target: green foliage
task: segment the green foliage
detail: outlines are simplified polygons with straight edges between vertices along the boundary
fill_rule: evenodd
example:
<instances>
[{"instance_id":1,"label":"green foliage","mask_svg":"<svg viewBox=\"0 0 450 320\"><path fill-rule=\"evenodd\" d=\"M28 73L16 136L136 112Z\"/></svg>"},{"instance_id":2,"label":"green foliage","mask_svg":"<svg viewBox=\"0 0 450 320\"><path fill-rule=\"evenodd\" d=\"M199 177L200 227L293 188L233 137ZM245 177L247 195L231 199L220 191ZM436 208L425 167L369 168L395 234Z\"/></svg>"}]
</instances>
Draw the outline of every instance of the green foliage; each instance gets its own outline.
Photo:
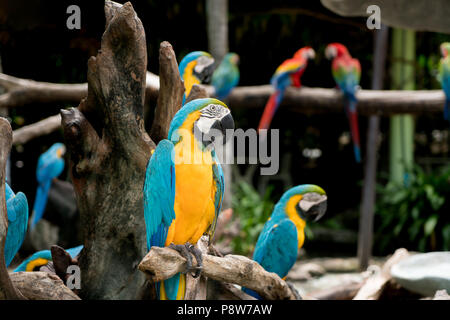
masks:
<instances>
[{"instance_id":1,"label":"green foliage","mask_svg":"<svg viewBox=\"0 0 450 320\"><path fill-rule=\"evenodd\" d=\"M377 249L381 250L383 254L397 247L404 246L411 250L425 251L430 250L450 250L450 166L435 172L427 173L417 165L408 175L408 184L399 184L390 182L385 186L378 186L379 198L376 209L377 224L375 228L376 238L374 244Z\"/></svg>"},{"instance_id":2,"label":"green foliage","mask_svg":"<svg viewBox=\"0 0 450 320\"><path fill-rule=\"evenodd\" d=\"M235 215L239 217L241 230L239 236L234 238L231 244L234 253L246 255L250 255L253 251L259 235L265 223L273 210L274 203L269 199L273 189L272 185L268 187L263 197L249 184L243 181L239 181L234 187L235 189L233 195L233 210Z\"/></svg>"}]
</instances>

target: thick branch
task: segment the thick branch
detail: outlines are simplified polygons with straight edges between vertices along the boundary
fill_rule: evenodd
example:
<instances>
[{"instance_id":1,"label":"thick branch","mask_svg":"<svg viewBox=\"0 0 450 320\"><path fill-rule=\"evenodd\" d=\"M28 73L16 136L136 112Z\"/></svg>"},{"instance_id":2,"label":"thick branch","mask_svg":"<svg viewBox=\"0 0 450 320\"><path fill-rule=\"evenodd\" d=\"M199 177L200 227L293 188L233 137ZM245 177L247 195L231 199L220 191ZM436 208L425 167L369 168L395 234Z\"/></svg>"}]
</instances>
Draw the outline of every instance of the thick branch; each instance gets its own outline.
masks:
<instances>
[{"instance_id":1,"label":"thick branch","mask_svg":"<svg viewBox=\"0 0 450 320\"><path fill-rule=\"evenodd\" d=\"M184 85L179 74L178 67L175 54L172 47L168 42L165 41L160 44L159 59L160 85L160 90L154 119L150 133L150 136L156 144L163 139L167 138L171 121L176 112L181 108L182 98L184 91Z\"/></svg>"},{"instance_id":2,"label":"thick branch","mask_svg":"<svg viewBox=\"0 0 450 320\"><path fill-rule=\"evenodd\" d=\"M356 96L359 100L358 107L359 113L363 115L377 114L384 115L407 113L438 113L443 112L445 97L442 90L417 90L413 91L403 90L360 90ZM0 107L12 108L17 106L39 102L78 102L87 94L87 84L61 84L41 82L16 78L0 73L0 86L6 88L8 92L0 96ZM306 113L318 113L341 112L344 106L344 102L339 91L335 89L302 87L301 89L288 88L280 106L287 108L292 111ZM272 86L267 85L259 86L244 86L235 88L228 98L228 104L236 108L263 108L273 90ZM146 72L146 99L154 100L158 96L159 88L159 76ZM214 91L212 87L205 86L209 96L213 95ZM162 110L155 113L162 112L161 118L166 111ZM157 131L156 127L152 131L155 136Z\"/></svg>"},{"instance_id":3,"label":"thick branch","mask_svg":"<svg viewBox=\"0 0 450 320\"><path fill-rule=\"evenodd\" d=\"M61 127L61 114L56 115L52 116L32 124L25 126L13 131L13 145L24 144L33 139L40 136L44 135L49 134Z\"/></svg>"},{"instance_id":4,"label":"thick branch","mask_svg":"<svg viewBox=\"0 0 450 320\"><path fill-rule=\"evenodd\" d=\"M16 289L12 283L7 270L4 255L5 246L8 228L8 221L5 194L5 176L6 164L12 143L12 130L8 121L4 118L0 118L0 299L24 299L23 295Z\"/></svg>"},{"instance_id":5,"label":"thick branch","mask_svg":"<svg viewBox=\"0 0 450 320\"><path fill-rule=\"evenodd\" d=\"M58 276L43 272L18 272L10 274L13 285L29 300L80 300L80 298L68 288Z\"/></svg>"},{"instance_id":6,"label":"thick branch","mask_svg":"<svg viewBox=\"0 0 450 320\"><path fill-rule=\"evenodd\" d=\"M246 257L237 255L228 255L224 257L218 257L207 254L203 256L203 275L209 278L219 281L229 283L234 283L246 287L255 291L265 298L271 300L275 300L286 299L295 300L295 297L288 285L277 274L267 272L256 262ZM145 273L150 282L158 282L169 278L173 276L177 273L185 271L186 265L186 260L174 250L169 248L152 247L152 248L139 265L139 270Z\"/></svg>"}]
</instances>

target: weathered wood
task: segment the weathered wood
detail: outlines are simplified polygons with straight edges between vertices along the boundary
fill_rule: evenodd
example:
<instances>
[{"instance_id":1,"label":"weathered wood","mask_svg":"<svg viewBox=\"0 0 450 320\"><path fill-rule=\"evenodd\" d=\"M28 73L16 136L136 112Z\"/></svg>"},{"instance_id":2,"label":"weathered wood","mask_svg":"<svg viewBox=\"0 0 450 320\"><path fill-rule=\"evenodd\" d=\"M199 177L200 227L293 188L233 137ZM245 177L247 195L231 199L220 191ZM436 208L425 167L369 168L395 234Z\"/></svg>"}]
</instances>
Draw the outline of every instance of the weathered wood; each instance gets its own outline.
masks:
<instances>
[{"instance_id":1,"label":"weathered wood","mask_svg":"<svg viewBox=\"0 0 450 320\"><path fill-rule=\"evenodd\" d=\"M8 221L5 194L5 186L6 164L12 143L12 130L8 121L4 118L0 118L0 300L5 299L24 299L22 294L12 283L7 270L4 254L6 238L8 229Z\"/></svg>"},{"instance_id":2,"label":"weathered wood","mask_svg":"<svg viewBox=\"0 0 450 320\"><path fill-rule=\"evenodd\" d=\"M238 255L228 255L224 257L217 257L207 254L203 256L203 275L214 280L227 283L233 283L253 290L266 299L271 300L279 300L284 299L295 300L295 296L285 281L280 278L277 274L265 271L258 263L246 257ZM174 250L169 248L153 247L144 258L139 265L139 270L143 271L150 282L157 282L165 280L186 269L186 260Z\"/></svg>"},{"instance_id":3,"label":"weathered wood","mask_svg":"<svg viewBox=\"0 0 450 320\"><path fill-rule=\"evenodd\" d=\"M225 283L209 279L208 278L208 292L207 299L210 300L255 300L257 299L247 294L233 285L229 283Z\"/></svg>"},{"instance_id":4,"label":"weathered wood","mask_svg":"<svg viewBox=\"0 0 450 320\"><path fill-rule=\"evenodd\" d=\"M187 274L186 279L186 287L185 300L206 300L207 292L207 278L202 274L198 278L193 278L191 274ZM208 253L209 236L205 235L200 238L201 239L197 242L196 246L202 253L203 255Z\"/></svg>"},{"instance_id":5,"label":"weathered wood","mask_svg":"<svg viewBox=\"0 0 450 320\"><path fill-rule=\"evenodd\" d=\"M158 102L155 111L155 117L150 132L150 136L156 144L163 139L167 139L171 121L176 112L180 109L182 102L182 98L185 90L183 82L179 74L178 67L175 54L169 42L161 42L159 56L160 87L160 92L158 96Z\"/></svg>"},{"instance_id":6,"label":"weathered wood","mask_svg":"<svg viewBox=\"0 0 450 320\"><path fill-rule=\"evenodd\" d=\"M13 284L28 300L80 300L80 298L66 286L65 286L63 282L57 275L53 275L45 272L17 272L9 274Z\"/></svg>"},{"instance_id":7,"label":"weathered wood","mask_svg":"<svg viewBox=\"0 0 450 320\"><path fill-rule=\"evenodd\" d=\"M362 286L364 282L350 282L345 284L341 284L337 286L323 290L309 293L308 296L319 300L352 300L356 295Z\"/></svg>"},{"instance_id":8,"label":"weathered wood","mask_svg":"<svg viewBox=\"0 0 450 320\"><path fill-rule=\"evenodd\" d=\"M141 22L129 1L121 6L106 0L105 7L107 26L102 38L101 49L96 57L90 57L88 65L88 97L82 101L77 109L61 110L65 140L70 154L69 170L73 183L80 215L81 229L83 230L84 248L79 258L82 279L80 295L84 298L99 299L135 299L146 279L137 269L137 265L146 252L146 242L142 192L147 164L154 144L145 131L143 120L143 108L145 93L147 59L145 33Z\"/></svg>"},{"instance_id":9,"label":"weathered wood","mask_svg":"<svg viewBox=\"0 0 450 320\"><path fill-rule=\"evenodd\" d=\"M402 248L401 249L397 249L391 258L389 258L383 266L380 272L374 275L367 279L365 283L358 292L354 298L354 300L377 300L380 296L383 290L386 285L392 278L390 272L392 266L409 256L409 253L406 249Z\"/></svg>"}]
</instances>

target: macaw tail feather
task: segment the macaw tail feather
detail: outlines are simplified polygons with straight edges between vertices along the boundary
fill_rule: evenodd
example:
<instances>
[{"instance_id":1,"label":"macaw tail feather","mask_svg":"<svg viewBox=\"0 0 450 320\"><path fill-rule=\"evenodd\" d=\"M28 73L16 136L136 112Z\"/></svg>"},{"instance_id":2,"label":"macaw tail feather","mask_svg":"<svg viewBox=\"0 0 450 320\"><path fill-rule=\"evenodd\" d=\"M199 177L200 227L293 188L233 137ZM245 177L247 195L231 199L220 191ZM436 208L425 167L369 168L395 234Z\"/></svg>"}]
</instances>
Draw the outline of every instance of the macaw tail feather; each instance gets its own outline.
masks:
<instances>
[{"instance_id":1,"label":"macaw tail feather","mask_svg":"<svg viewBox=\"0 0 450 320\"><path fill-rule=\"evenodd\" d=\"M46 205L48 197L49 190L51 185L51 180L50 180L38 185L37 190L31 218L31 222L30 229L33 229L36 224L42 217L45 210Z\"/></svg>"},{"instance_id":2,"label":"macaw tail feather","mask_svg":"<svg viewBox=\"0 0 450 320\"><path fill-rule=\"evenodd\" d=\"M279 90L276 90L270 97L266 105L258 127L258 132L262 129L268 129L270 126L270 124L275 113L282 99L283 95L283 91Z\"/></svg>"},{"instance_id":3,"label":"macaw tail feather","mask_svg":"<svg viewBox=\"0 0 450 320\"><path fill-rule=\"evenodd\" d=\"M157 283L157 287L158 298L161 300L183 300L185 295L186 285L186 278L185 274L179 273L174 276L160 283Z\"/></svg>"},{"instance_id":4,"label":"macaw tail feather","mask_svg":"<svg viewBox=\"0 0 450 320\"><path fill-rule=\"evenodd\" d=\"M261 296L259 295L254 291L250 289L243 287L242 286L242 291L251 296L259 300L263 300Z\"/></svg>"},{"instance_id":5,"label":"macaw tail feather","mask_svg":"<svg viewBox=\"0 0 450 320\"><path fill-rule=\"evenodd\" d=\"M348 109L347 113L350 125L352 141L353 141L355 159L357 163L361 163L360 146L360 140L358 124L358 120L356 107L356 103L357 103L356 99L351 99L350 101L349 99Z\"/></svg>"},{"instance_id":6,"label":"macaw tail feather","mask_svg":"<svg viewBox=\"0 0 450 320\"><path fill-rule=\"evenodd\" d=\"M449 106L450 100L445 99L447 100L445 100L444 109L444 119L450 121L449 114Z\"/></svg>"}]
</instances>

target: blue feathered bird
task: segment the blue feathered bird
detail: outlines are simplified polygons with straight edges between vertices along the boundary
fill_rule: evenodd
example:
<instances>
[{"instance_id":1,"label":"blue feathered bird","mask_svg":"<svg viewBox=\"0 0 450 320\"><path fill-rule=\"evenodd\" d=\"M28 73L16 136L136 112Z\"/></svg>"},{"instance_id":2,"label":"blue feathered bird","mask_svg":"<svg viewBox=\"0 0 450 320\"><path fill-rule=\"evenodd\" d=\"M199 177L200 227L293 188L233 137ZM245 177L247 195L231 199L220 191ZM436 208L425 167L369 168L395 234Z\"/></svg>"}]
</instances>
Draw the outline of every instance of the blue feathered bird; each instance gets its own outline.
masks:
<instances>
[{"instance_id":1,"label":"blue feathered bird","mask_svg":"<svg viewBox=\"0 0 450 320\"><path fill-rule=\"evenodd\" d=\"M303 245L305 237L304 230L307 221L311 220L317 221L325 214L327 206L327 199L325 191L318 186L306 184L291 188L283 194L280 200L275 206L271 216L265 224L256 244L253 259L261 265L266 271L275 273L284 279L294 264L297 258L298 251ZM244 287L243 291L256 298L262 299L257 293Z\"/></svg>"},{"instance_id":2,"label":"blue feathered bird","mask_svg":"<svg viewBox=\"0 0 450 320\"><path fill-rule=\"evenodd\" d=\"M63 156L66 149L63 143L55 143L45 152L39 157L36 173L38 184L38 186L32 212L30 229L33 229L38 221L42 218L45 209L52 180L59 176L62 172L65 164Z\"/></svg>"},{"instance_id":3,"label":"blue feathered bird","mask_svg":"<svg viewBox=\"0 0 450 320\"><path fill-rule=\"evenodd\" d=\"M27 271L29 272L33 271L37 268L46 265L49 261L53 261L52 260L51 250L42 250L35 253L23 261L14 271L15 272ZM73 259L74 258L79 255L84 246L82 245L76 247L72 248L66 250L70 255Z\"/></svg>"},{"instance_id":4,"label":"blue feathered bird","mask_svg":"<svg viewBox=\"0 0 450 320\"><path fill-rule=\"evenodd\" d=\"M5 258L6 266L8 267L23 243L26 234L28 223L28 204L26 195L19 191L16 195L7 183L5 184L5 195L8 220L8 229L5 244Z\"/></svg>"},{"instance_id":5,"label":"blue feathered bird","mask_svg":"<svg viewBox=\"0 0 450 320\"><path fill-rule=\"evenodd\" d=\"M214 72L212 77L211 84L214 86L216 95L219 100L225 100L232 90L239 82L240 75L238 65L239 60L239 56L235 53L229 53L225 55L225 56L219 66Z\"/></svg>"}]
</instances>

